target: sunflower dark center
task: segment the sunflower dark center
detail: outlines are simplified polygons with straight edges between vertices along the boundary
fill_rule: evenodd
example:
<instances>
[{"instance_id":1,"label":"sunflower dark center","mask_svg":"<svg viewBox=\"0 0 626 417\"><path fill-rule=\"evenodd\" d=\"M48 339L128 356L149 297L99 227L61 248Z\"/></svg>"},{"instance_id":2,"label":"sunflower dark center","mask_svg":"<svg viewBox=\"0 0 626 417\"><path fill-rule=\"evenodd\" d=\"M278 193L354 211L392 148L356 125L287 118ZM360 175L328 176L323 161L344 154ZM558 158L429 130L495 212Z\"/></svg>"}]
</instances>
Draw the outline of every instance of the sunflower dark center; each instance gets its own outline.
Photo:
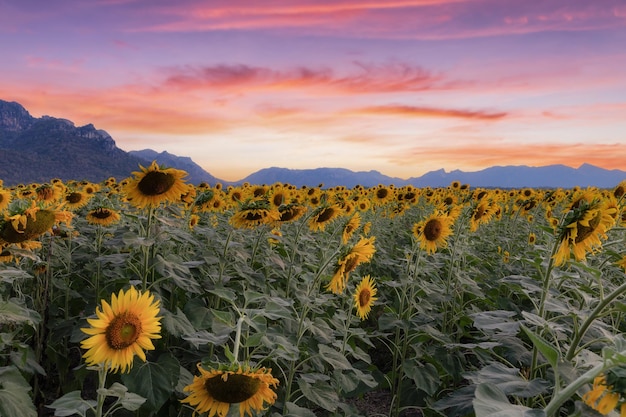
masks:
<instances>
[{"instance_id":1,"label":"sunflower dark center","mask_svg":"<svg viewBox=\"0 0 626 417\"><path fill-rule=\"evenodd\" d=\"M71 204L75 204L80 202L82 199L82 194L81 194L77 192L72 192L66 196L66 201Z\"/></svg>"},{"instance_id":2,"label":"sunflower dark center","mask_svg":"<svg viewBox=\"0 0 626 417\"><path fill-rule=\"evenodd\" d=\"M364 307L368 305L370 301L371 297L371 293L370 293L369 289L365 288L359 292L358 299L359 305L360 307Z\"/></svg>"},{"instance_id":3,"label":"sunflower dark center","mask_svg":"<svg viewBox=\"0 0 626 417\"><path fill-rule=\"evenodd\" d=\"M377 198L382 199L386 198L387 197L389 192L387 189L383 188L376 190L376 194Z\"/></svg>"},{"instance_id":4,"label":"sunflower dark center","mask_svg":"<svg viewBox=\"0 0 626 417\"><path fill-rule=\"evenodd\" d=\"M353 271L358 266L359 262L359 256L355 255L353 255L348 257L345 261L345 270L344 268L345 273L349 273Z\"/></svg>"},{"instance_id":5,"label":"sunflower dark center","mask_svg":"<svg viewBox=\"0 0 626 417\"><path fill-rule=\"evenodd\" d=\"M111 211L107 209L96 209L90 214L94 217L100 219L106 219L112 215Z\"/></svg>"},{"instance_id":6,"label":"sunflower dark center","mask_svg":"<svg viewBox=\"0 0 626 417\"><path fill-rule=\"evenodd\" d=\"M619 199L620 198L626 193L626 188L622 186L618 186L614 191L614 196Z\"/></svg>"},{"instance_id":7,"label":"sunflower dark center","mask_svg":"<svg viewBox=\"0 0 626 417\"><path fill-rule=\"evenodd\" d=\"M258 391L261 385L261 380L242 374L226 374L226 379L223 378L223 375L217 375L205 381L205 388L212 398L217 401L230 404L240 403L253 397Z\"/></svg>"},{"instance_id":8,"label":"sunflower dark center","mask_svg":"<svg viewBox=\"0 0 626 417\"><path fill-rule=\"evenodd\" d=\"M263 213L254 211L249 211L251 212L247 212L244 217L246 221L256 221L261 220L264 218Z\"/></svg>"},{"instance_id":9,"label":"sunflower dark center","mask_svg":"<svg viewBox=\"0 0 626 417\"><path fill-rule=\"evenodd\" d=\"M536 206L536 201L534 200L532 200L528 202L524 205L524 210L526 210L526 211L530 210Z\"/></svg>"},{"instance_id":10,"label":"sunflower dark center","mask_svg":"<svg viewBox=\"0 0 626 417\"><path fill-rule=\"evenodd\" d=\"M281 193L275 193L273 197L273 203L275 206L279 206L283 203L284 199L285 199L283 194Z\"/></svg>"},{"instance_id":11,"label":"sunflower dark center","mask_svg":"<svg viewBox=\"0 0 626 417\"><path fill-rule=\"evenodd\" d=\"M596 229L600 223L602 215L599 211L589 222L589 226L585 226L578 223L577 226L577 234L575 239L575 243L579 243L583 241L591 235Z\"/></svg>"},{"instance_id":12,"label":"sunflower dark center","mask_svg":"<svg viewBox=\"0 0 626 417\"><path fill-rule=\"evenodd\" d=\"M436 241L441 235L443 227L442 222L438 219L430 219L425 225L423 230L424 236L427 240L432 241Z\"/></svg>"},{"instance_id":13,"label":"sunflower dark center","mask_svg":"<svg viewBox=\"0 0 626 417\"><path fill-rule=\"evenodd\" d=\"M139 182L137 187L142 194L148 196L156 196L167 192L174 184L176 180L174 176L170 174L158 171L154 171L152 172L148 172Z\"/></svg>"},{"instance_id":14,"label":"sunflower dark center","mask_svg":"<svg viewBox=\"0 0 626 417\"><path fill-rule=\"evenodd\" d=\"M141 319L132 313L125 312L116 316L107 327L105 333L105 338L109 347L118 350L126 348L135 343L142 331Z\"/></svg>"},{"instance_id":15,"label":"sunflower dark center","mask_svg":"<svg viewBox=\"0 0 626 417\"><path fill-rule=\"evenodd\" d=\"M292 208L290 208L281 212L279 221L283 222L287 222L292 220L296 217L298 213L296 209Z\"/></svg>"},{"instance_id":16,"label":"sunflower dark center","mask_svg":"<svg viewBox=\"0 0 626 417\"><path fill-rule=\"evenodd\" d=\"M478 207L475 211L473 217L475 220L479 220L480 219L484 216L485 212L485 209L482 207Z\"/></svg>"},{"instance_id":17,"label":"sunflower dark center","mask_svg":"<svg viewBox=\"0 0 626 417\"><path fill-rule=\"evenodd\" d=\"M316 222L321 223L325 222L333 218L334 214L334 209L329 207L322 210L319 214L316 219Z\"/></svg>"}]
</instances>

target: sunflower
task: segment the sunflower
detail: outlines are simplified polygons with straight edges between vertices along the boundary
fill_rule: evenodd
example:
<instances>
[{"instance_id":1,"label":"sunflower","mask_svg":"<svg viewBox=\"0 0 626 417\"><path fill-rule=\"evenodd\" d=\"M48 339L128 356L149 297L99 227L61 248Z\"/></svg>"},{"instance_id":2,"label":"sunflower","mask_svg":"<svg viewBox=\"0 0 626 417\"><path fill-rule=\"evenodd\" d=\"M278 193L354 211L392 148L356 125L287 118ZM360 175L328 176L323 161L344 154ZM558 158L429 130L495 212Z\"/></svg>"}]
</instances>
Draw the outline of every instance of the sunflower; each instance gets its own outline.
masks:
<instances>
[{"instance_id":1,"label":"sunflower","mask_svg":"<svg viewBox=\"0 0 626 417\"><path fill-rule=\"evenodd\" d=\"M81 342L81 347L88 350L83 356L88 365L103 364L114 373L119 369L123 373L129 371L132 366L135 354L145 362L146 358L144 350L155 350L152 340L160 338L161 327L159 313L159 300L154 301L154 296L148 291L143 293L132 287L127 291L120 290L118 295L112 294L111 303L102 300L102 309L96 308L97 319L86 319L92 327L80 329L85 333L91 336Z\"/></svg>"},{"instance_id":2,"label":"sunflower","mask_svg":"<svg viewBox=\"0 0 626 417\"><path fill-rule=\"evenodd\" d=\"M244 204L240 207L239 211L232 216L229 221L231 225L237 228L242 228L253 229L264 224L270 224L279 220L280 215L277 209L273 209L269 207L269 203L265 200L255 200Z\"/></svg>"},{"instance_id":3,"label":"sunflower","mask_svg":"<svg viewBox=\"0 0 626 417\"><path fill-rule=\"evenodd\" d=\"M86 218L87 222L91 224L95 224L105 226L109 226L118 222L121 218L119 213L114 210L110 208L103 207L99 207L92 210L87 214Z\"/></svg>"},{"instance_id":4,"label":"sunflower","mask_svg":"<svg viewBox=\"0 0 626 417\"><path fill-rule=\"evenodd\" d=\"M62 186L56 184L52 185L47 183L41 185L35 189L36 199L38 202L42 202L48 204L53 204L57 202L61 199L63 190Z\"/></svg>"},{"instance_id":5,"label":"sunflower","mask_svg":"<svg viewBox=\"0 0 626 417\"><path fill-rule=\"evenodd\" d=\"M333 205L331 206L324 206L317 208L312 216L309 220L309 229L312 231L323 231L327 225L337 218L342 212L341 208L337 205Z\"/></svg>"},{"instance_id":6,"label":"sunflower","mask_svg":"<svg viewBox=\"0 0 626 417\"><path fill-rule=\"evenodd\" d=\"M133 172L133 177L128 179L123 187L123 192L131 204L140 209L148 207L158 206L162 203L177 203L188 191L187 185L183 179L188 175L185 171L172 168L162 168L154 161L147 169L140 165L141 172Z\"/></svg>"},{"instance_id":7,"label":"sunflower","mask_svg":"<svg viewBox=\"0 0 626 417\"><path fill-rule=\"evenodd\" d=\"M427 253L432 254L439 248L443 248L447 246L447 238L453 233L452 228L454 220L453 218L439 212L435 212L422 222L421 223L419 228L415 227L414 231L419 231L415 236L420 243L420 248L427 251Z\"/></svg>"},{"instance_id":8,"label":"sunflower","mask_svg":"<svg viewBox=\"0 0 626 417\"><path fill-rule=\"evenodd\" d=\"M346 245L356 230L359 228L361 220L359 212L356 212L350 219L346 224L343 229L342 236L342 243Z\"/></svg>"},{"instance_id":9,"label":"sunflower","mask_svg":"<svg viewBox=\"0 0 626 417\"><path fill-rule=\"evenodd\" d=\"M614 187L613 194L615 198L620 199L626 195L626 180L625 180L621 181L615 188Z\"/></svg>"},{"instance_id":10,"label":"sunflower","mask_svg":"<svg viewBox=\"0 0 626 417\"><path fill-rule=\"evenodd\" d=\"M0 213L6 209L9 205L11 201L12 197L12 195L10 191L0 188Z\"/></svg>"},{"instance_id":11,"label":"sunflower","mask_svg":"<svg viewBox=\"0 0 626 417\"><path fill-rule=\"evenodd\" d=\"M478 227L482 224L488 223L491 219L495 213L492 206L487 202L479 202L475 207L472 213L470 220L470 231L475 232L477 231Z\"/></svg>"},{"instance_id":12,"label":"sunflower","mask_svg":"<svg viewBox=\"0 0 626 417\"><path fill-rule=\"evenodd\" d=\"M334 273L330 281L326 287L326 289L336 294L341 293L344 289L350 273L354 271L358 265L370 261L375 252L374 242L375 240L375 236L368 238L362 238L343 256L338 261Z\"/></svg>"},{"instance_id":13,"label":"sunflower","mask_svg":"<svg viewBox=\"0 0 626 417\"><path fill-rule=\"evenodd\" d=\"M217 369L206 370L198 363L199 376L194 376L193 382L184 388L184 392L191 392L188 396L180 402L194 406L197 413L208 413L207 417L217 416L222 417L227 415L232 404L239 404L239 416L253 416L253 412L258 412L266 409L266 405L273 405L277 398L277 394L271 389L278 385L279 381L271 375L271 369L261 368L255 370L247 366L236 366L231 369L221 370Z\"/></svg>"},{"instance_id":14,"label":"sunflower","mask_svg":"<svg viewBox=\"0 0 626 417\"><path fill-rule=\"evenodd\" d=\"M607 207L604 200L592 199L594 200L580 199L573 205L559 228L558 247L554 257L556 267L562 265L570 258L572 252L577 261L585 260L587 253L594 252L602 246L601 238L606 240L606 232L615 224L615 219L613 216L615 208L611 208Z\"/></svg>"},{"instance_id":15,"label":"sunflower","mask_svg":"<svg viewBox=\"0 0 626 417\"><path fill-rule=\"evenodd\" d=\"M368 274L361 281L357 286L355 291L354 298L355 306L357 311L357 315L363 320L366 319L370 312L372 306L377 299L377 289L373 281Z\"/></svg>"},{"instance_id":16,"label":"sunflower","mask_svg":"<svg viewBox=\"0 0 626 417\"><path fill-rule=\"evenodd\" d=\"M394 194L394 189L391 187L387 187L381 184L377 186L370 190L371 196L371 200L374 205L383 205L389 202L394 199L395 195Z\"/></svg>"},{"instance_id":17,"label":"sunflower","mask_svg":"<svg viewBox=\"0 0 626 417\"><path fill-rule=\"evenodd\" d=\"M601 414L606 415L610 413L618 405L620 398L620 394L617 392L613 392L612 386L607 385L607 380L605 375L601 375L594 378L592 389L583 395L582 399L584 403ZM626 409L622 403L620 416L626 416Z\"/></svg>"},{"instance_id":18,"label":"sunflower","mask_svg":"<svg viewBox=\"0 0 626 417\"><path fill-rule=\"evenodd\" d=\"M528 244L533 245L536 243L536 237L535 233L531 232L528 237Z\"/></svg>"},{"instance_id":19,"label":"sunflower","mask_svg":"<svg viewBox=\"0 0 626 417\"><path fill-rule=\"evenodd\" d=\"M71 210L77 210L83 207L88 203L92 196L93 195L78 191L71 191L66 193L64 197L65 207Z\"/></svg>"},{"instance_id":20,"label":"sunflower","mask_svg":"<svg viewBox=\"0 0 626 417\"><path fill-rule=\"evenodd\" d=\"M293 222L300 218L307 211L307 207L301 204L295 203L291 203L289 204L280 206L278 209L280 216L277 222L280 223L284 223Z\"/></svg>"},{"instance_id":21,"label":"sunflower","mask_svg":"<svg viewBox=\"0 0 626 417\"><path fill-rule=\"evenodd\" d=\"M15 244L25 248L29 247L27 241L35 239L52 229L55 224L62 222L69 225L73 216L70 212L47 209L40 209L33 200L30 208L18 210L15 214L11 214L5 215L4 221L0 221L0 243Z\"/></svg>"},{"instance_id":22,"label":"sunflower","mask_svg":"<svg viewBox=\"0 0 626 417\"><path fill-rule=\"evenodd\" d=\"M200 220L200 216L199 216L196 214L191 214L188 220L188 223L189 229L193 229L199 224Z\"/></svg>"}]
</instances>

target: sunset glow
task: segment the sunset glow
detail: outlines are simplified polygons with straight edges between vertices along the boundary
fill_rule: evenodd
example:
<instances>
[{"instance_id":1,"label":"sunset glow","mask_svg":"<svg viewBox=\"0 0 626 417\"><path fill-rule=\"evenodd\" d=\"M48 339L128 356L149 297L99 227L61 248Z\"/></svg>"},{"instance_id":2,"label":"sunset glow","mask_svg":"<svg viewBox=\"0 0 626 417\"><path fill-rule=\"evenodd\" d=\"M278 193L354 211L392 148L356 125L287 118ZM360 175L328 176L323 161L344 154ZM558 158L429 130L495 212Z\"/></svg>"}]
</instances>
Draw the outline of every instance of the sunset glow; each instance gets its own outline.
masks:
<instances>
[{"instance_id":1,"label":"sunset glow","mask_svg":"<svg viewBox=\"0 0 626 417\"><path fill-rule=\"evenodd\" d=\"M183 0L175 3L164 0L61 0L53 2L0 2L0 42L3 54L0 82L0 99L20 103L35 117L46 115L72 120L77 126L91 123L109 133L121 149L128 151L148 148L190 157L215 177L233 182L263 168L274 166L296 169L330 167L379 171L392 177L413 178L435 169L474 171L497 165L563 165L577 167L586 162L607 169L626 169L626 5L623 0L558 0L547 2L512 0L270 0L262 2L238 0Z\"/></svg>"}]
</instances>

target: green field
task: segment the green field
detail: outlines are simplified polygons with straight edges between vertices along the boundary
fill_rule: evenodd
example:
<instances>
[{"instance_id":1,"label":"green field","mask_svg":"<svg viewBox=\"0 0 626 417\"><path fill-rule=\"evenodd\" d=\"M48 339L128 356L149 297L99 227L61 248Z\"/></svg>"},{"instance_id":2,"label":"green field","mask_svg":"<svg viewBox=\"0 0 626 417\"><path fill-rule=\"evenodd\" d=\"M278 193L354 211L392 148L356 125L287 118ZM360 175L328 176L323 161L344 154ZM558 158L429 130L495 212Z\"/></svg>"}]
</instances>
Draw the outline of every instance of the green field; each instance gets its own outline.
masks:
<instances>
[{"instance_id":1,"label":"green field","mask_svg":"<svg viewBox=\"0 0 626 417\"><path fill-rule=\"evenodd\" d=\"M185 416L200 415L335 416L445 416L510 417L626 415L626 351L624 294L626 290L626 180L612 189L482 189L455 182L444 188L390 187L295 187L285 184L234 186L186 184L185 172L152 164L120 182L110 179L101 183L62 181L0 188L0 416ZM375 411L366 406L374 394L387 401Z\"/></svg>"}]
</instances>

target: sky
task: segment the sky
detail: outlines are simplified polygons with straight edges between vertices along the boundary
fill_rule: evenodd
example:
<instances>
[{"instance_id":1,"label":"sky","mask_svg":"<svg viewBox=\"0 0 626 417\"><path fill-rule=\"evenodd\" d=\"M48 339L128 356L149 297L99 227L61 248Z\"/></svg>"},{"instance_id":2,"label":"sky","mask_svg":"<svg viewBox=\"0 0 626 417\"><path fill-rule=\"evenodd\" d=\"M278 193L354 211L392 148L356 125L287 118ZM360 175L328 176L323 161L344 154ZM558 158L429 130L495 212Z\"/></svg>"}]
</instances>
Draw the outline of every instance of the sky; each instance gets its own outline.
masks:
<instances>
[{"instance_id":1,"label":"sky","mask_svg":"<svg viewBox=\"0 0 626 417\"><path fill-rule=\"evenodd\" d=\"M217 178L227 181L237 181L265 167L300 169L335 167L359 171L375 171L406 180L438 169L476 171L495 165L566 165L575 168L586 162L607 169L626 169L626 0L67 0L0 0L0 99L20 103L35 117L48 116L69 119L79 127L90 123L110 134L119 148L126 151L146 149L187 156Z\"/></svg>"}]
</instances>

